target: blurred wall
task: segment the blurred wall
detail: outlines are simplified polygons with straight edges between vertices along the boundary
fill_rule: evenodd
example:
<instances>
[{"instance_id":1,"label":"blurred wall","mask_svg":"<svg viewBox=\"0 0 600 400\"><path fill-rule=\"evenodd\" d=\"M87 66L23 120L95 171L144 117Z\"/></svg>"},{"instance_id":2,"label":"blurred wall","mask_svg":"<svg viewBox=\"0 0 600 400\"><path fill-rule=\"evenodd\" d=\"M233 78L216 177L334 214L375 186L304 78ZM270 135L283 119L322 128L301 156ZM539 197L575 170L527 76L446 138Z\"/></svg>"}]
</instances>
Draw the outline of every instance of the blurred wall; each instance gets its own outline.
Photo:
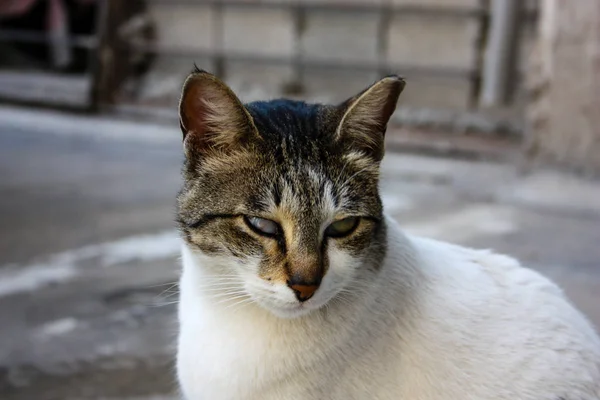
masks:
<instances>
[{"instance_id":1,"label":"blurred wall","mask_svg":"<svg viewBox=\"0 0 600 400\"><path fill-rule=\"evenodd\" d=\"M600 3L596 0L543 0L539 24L539 34L534 57L528 72L531 101L528 113L529 130L527 140L528 154L531 160L539 162L547 162L572 168L588 174L600 175Z\"/></svg>"}]
</instances>

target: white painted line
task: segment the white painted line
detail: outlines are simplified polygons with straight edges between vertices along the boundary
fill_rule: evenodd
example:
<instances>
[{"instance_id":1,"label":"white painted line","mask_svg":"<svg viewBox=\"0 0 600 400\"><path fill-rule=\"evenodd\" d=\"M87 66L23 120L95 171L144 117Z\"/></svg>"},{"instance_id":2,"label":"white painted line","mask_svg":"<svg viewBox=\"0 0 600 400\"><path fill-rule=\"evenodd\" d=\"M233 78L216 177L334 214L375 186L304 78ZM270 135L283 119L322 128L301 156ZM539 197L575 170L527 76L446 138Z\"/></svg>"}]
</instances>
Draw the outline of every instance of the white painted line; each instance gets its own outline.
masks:
<instances>
[{"instance_id":1,"label":"white painted line","mask_svg":"<svg viewBox=\"0 0 600 400\"><path fill-rule=\"evenodd\" d=\"M55 283L63 282L71 279L76 275L75 268L71 265L55 265L50 260L47 264L30 265L21 267L19 266L6 266L2 267L3 271L0 271L0 297L17 293L36 290L40 287Z\"/></svg>"},{"instance_id":2,"label":"white painted line","mask_svg":"<svg viewBox=\"0 0 600 400\"><path fill-rule=\"evenodd\" d=\"M98 246L96 250L102 259L102 266L112 266L136 260L149 261L166 258L179 254L181 244L178 235L176 231L166 231L151 235L140 235L122 239L117 241Z\"/></svg>"},{"instance_id":3,"label":"white painted line","mask_svg":"<svg viewBox=\"0 0 600 400\"><path fill-rule=\"evenodd\" d=\"M71 317L67 317L46 323L36 330L36 335L42 338L56 336L60 336L72 331L78 326L78 322L75 318Z\"/></svg>"},{"instance_id":4,"label":"white painted line","mask_svg":"<svg viewBox=\"0 0 600 400\"><path fill-rule=\"evenodd\" d=\"M167 258L179 254L180 248L180 241L176 231L170 230L152 234L131 236L111 242L87 246L50 255L45 261L24 265L12 265L0 266L0 297L11 295L22 292L32 291L50 284L63 283L75 279L81 271L81 264L86 261L97 258L101 267L109 267L137 260L148 261Z\"/></svg>"},{"instance_id":5,"label":"white painted line","mask_svg":"<svg viewBox=\"0 0 600 400\"><path fill-rule=\"evenodd\" d=\"M3 105L0 109L0 127L7 129L17 129L57 136L78 137L89 137L95 140L140 141L161 144L170 143L174 146L178 145L181 134L177 125L170 126L146 123L142 121L133 121L119 120L90 116L75 115L42 110L35 110Z\"/></svg>"}]
</instances>

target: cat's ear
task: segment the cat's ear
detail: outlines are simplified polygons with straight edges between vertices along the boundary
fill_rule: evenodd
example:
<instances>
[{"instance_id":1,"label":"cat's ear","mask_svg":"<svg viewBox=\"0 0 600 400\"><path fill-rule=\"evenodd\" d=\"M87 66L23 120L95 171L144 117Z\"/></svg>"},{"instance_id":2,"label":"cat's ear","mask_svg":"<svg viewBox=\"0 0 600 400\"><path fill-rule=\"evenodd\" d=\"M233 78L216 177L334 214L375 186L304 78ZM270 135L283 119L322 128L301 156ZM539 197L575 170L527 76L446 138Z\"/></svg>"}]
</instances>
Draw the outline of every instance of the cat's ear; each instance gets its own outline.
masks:
<instances>
[{"instance_id":1,"label":"cat's ear","mask_svg":"<svg viewBox=\"0 0 600 400\"><path fill-rule=\"evenodd\" d=\"M184 84L179 107L180 126L183 134L184 150L188 158L196 154L203 154L212 150L223 150L241 145L257 134L252 118L239 99L227 85L215 76L199 69L195 69L187 78Z\"/></svg>"},{"instance_id":2,"label":"cat's ear","mask_svg":"<svg viewBox=\"0 0 600 400\"><path fill-rule=\"evenodd\" d=\"M359 94L349 99L340 106L344 112L336 131L336 138L350 147L363 152L373 157L378 161L382 159L384 151L384 138L388 122L395 110L399 96L405 85L405 81L397 76L388 76L375 83Z\"/></svg>"}]
</instances>

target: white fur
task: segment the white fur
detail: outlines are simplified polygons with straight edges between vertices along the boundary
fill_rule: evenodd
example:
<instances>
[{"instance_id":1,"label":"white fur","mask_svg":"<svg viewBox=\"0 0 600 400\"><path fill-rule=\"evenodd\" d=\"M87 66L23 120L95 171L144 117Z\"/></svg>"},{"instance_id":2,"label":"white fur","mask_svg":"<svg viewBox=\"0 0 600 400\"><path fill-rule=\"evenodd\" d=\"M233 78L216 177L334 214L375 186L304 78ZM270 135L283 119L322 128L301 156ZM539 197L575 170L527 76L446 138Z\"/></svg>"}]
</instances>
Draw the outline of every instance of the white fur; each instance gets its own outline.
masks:
<instances>
[{"instance_id":1,"label":"white fur","mask_svg":"<svg viewBox=\"0 0 600 400\"><path fill-rule=\"evenodd\" d=\"M329 253L330 267L322 286L313 297L301 307L287 288L271 287L254 275L252 262L233 268L183 247L183 272L181 283L178 377L184 397L189 400L321 400L326 399L479 400L600 400L600 340L587 320L567 301L558 287L538 273L522 267L513 259L486 251L478 251L431 240L404 236L397 225L388 218L388 254L382 268L377 272L362 270L358 261L333 246ZM241 300L232 298L224 302L215 298L207 287L225 271L231 275L242 288Z\"/></svg>"}]
</instances>

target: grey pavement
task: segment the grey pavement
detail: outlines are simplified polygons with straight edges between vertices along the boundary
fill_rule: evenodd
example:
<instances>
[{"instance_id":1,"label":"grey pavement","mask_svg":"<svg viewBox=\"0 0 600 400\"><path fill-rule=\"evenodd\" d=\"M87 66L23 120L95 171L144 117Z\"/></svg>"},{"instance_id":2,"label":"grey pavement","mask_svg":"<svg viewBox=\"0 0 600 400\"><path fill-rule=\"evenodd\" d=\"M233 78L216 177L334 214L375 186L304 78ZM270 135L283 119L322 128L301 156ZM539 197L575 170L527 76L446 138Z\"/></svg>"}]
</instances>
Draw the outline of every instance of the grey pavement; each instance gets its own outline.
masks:
<instances>
[{"instance_id":1,"label":"grey pavement","mask_svg":"<svg viewBox=\"0 0 600 400\"><path fill-rule=\"evenodd\" d=\"M178 127L135 121L121 121L2 106L0 110L0 398L4 400L78 400L99 399L164 400L176 398L173 371L175 324L176 281L179 269L177 236L174 227L174 197L180 183L181 142ZM489 248L510 254L557 281L593 322L600 326L600 183L582 180L554 171L540 171L522 176L514 165L390 153L384 161L382 187L385 206L408 231L476 247Z\"/></svg>"}]
</instances>

